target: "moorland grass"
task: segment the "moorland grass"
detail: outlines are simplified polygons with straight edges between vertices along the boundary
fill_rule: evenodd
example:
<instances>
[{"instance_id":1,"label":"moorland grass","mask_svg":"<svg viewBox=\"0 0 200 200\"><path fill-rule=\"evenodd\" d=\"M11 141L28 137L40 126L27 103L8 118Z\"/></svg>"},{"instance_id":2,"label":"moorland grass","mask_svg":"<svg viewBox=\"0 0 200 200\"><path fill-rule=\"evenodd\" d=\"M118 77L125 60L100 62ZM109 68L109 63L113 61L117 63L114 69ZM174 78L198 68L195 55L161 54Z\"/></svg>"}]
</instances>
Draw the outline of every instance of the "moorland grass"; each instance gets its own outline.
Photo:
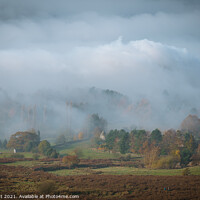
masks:
<instances>
[{"instance_id":1,"label":"moorland grass","mask_svg":"<svg viewBox=\"0 0 200 200\"><path fill-rule=\"evenodd\" d=\"M22 166L29 167L33 167L37 165L41 165L41 162L37 161L18 161L11 163L7 163L3 165L14 166Z\"/></svg>"},{"instance_id":2,"label":"moorland grass","mask_svg":"<svg viewBox=\"0 0 200 200\"><path fill-rule=\"evenodd\" d=\"M62 176L69 175L80 175L95 174L114 175L148 175L167 176L177 176L182 175L182 171L185 169L158 169L154 170L141 168L127 167L107 167L109 168L90 169L86 168L78 169L69 169L59 170L51 172L51 173ZM191 167L189 168L191 173L191 175L200 175L200 166L195 166L197 167Z\"/></svg>"},{"instance_id":3,"label":"moorland grass","mask_svg":"<svg viewBox=\"0 0 200 200\"><path fill-rule=\"evenodd\" d=\"M0 158L10 158L14 153L9 150L8 150L6 151L5 151L0 154ZM19 154L24 155L24 158L33 158L33 153L29 152L21 152L16 154Z\"/></svg>"}]
</instances>

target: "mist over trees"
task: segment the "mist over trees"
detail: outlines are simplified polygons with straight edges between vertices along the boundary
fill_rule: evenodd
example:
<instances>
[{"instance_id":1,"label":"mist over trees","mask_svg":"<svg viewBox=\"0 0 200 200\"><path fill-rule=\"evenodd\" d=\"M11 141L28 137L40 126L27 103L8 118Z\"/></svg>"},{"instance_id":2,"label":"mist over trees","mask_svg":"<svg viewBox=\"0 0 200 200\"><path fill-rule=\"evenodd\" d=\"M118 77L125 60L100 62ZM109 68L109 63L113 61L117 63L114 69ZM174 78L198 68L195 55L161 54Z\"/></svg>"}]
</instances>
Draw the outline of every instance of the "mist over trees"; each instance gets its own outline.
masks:
<instances>
[{"instance_id":1,"label":"mist over trees","mask_svg":"<svg viewBox=\"0 0 200 200\"><path fill-rule=\"evenodd\" d=\"M195 137L200 138L200 119L195 115L189 115L182 121L181 125L181 129L185 131L188 131L194 135Z\"/></svg>"},{"instance_id":2,"label":"mist over trees","mask_svg":"<svg viewBox=\"0 0 200 200\"><path fill-rule=\"evenodd\" d=\"M161 154L167 154L171 148L180 145L179 133L173 130L179 129L183 132L191 133L195 139L199 138L200 95L199 91L200 83L200 61L199 57L200 45L199 33L200 21L200 3L195 0L189 3L184 0L180 1L128 0L117 2L113 0L107 1L87 0L83 2L79 0L75 1L47 2L49 0L29 2L22 0L18 4L15 0L8 1L2 0L0 8L0 28L1 36L0 41L1 45L0 56L0 137L2 142L17 132L24 132L33 128L41 131L42 141L48 138L57 139L56 143L62 145L69 141L86 139L94 136L98 145L103 143L98 136L107 134L112 130L123 130L131 134L123 133L114 142L112 137L108 148L117 148L122 152L126 152L128 147L137 152L142 152L141 144L148 146L146 138L150 137L150 141L157 147L162 144ZM27 149L31 148L31 144L27 144ZM131 143L127 144L128 139ZM165 134L161 134L167 130Z\"/></svg>"},{"instance_id":3,"label":"mist over trees","mask_svg":"<svg viewBox=\"0 0 200 200\"><path fill-rule=\"evenodd\" d=\"M136 128L151 130L157 126L161 129L174 128L179 128L181 123L181 130L190 131L197 137L199 130L199 122L198 115L190 115L183 122L183 120L187 115L181 114L180 120L176 119L173 121L177 121L175 126L168 121L164 121L165 115L158 119L154 116L160 116L160 111L155 110L150 101L144 99L136 100L131 100L129 97L112 90L103 90L95 88L91 88L89 89L79 89L62 93L54 91L48 91L40 92L30 95L25 95L18 97L12 97L5 91L1 89L0 114L0 134L2 139L6 138L19 130L29 130L33 128L42 132L43 137L50 136L56 137L59 135L65 134L66 140L73 138L74 134L78 137L78 132L83 132L85 138L86 137L90 136L96 127L96 132L105 131L116 128L118 129L125 128L129 130ZM166 115L171 113L174 118L176 115L177 109L182 109L178 106L172 114L171 108L165 111ZM66 102L71 102L70 104L66 105Z\"/></svg>"},{"instance_id":4,"label":"mist over trees","mask_svg":"<svg viewBox=\"0 0 200 200\"><path fill-rule=\"evenodd\" d=\"M0 192L0 198L46 198L115 199L199 199L200 193L200 117L200 0L41 0L0 0Z\"/></svg>"}]
</instances>

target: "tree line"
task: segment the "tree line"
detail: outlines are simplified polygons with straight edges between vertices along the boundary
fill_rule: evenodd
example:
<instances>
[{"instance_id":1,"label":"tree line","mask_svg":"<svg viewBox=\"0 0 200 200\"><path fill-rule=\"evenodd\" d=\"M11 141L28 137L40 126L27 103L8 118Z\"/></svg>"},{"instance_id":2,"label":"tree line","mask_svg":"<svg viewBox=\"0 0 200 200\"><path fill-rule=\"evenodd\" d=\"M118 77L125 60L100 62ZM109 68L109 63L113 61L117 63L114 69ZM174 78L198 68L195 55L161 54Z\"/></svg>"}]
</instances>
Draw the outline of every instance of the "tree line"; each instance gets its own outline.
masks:
<instances>
[{"instance_id":1,"label":"tree line","mask_svg":"<svg viewBox=\"0 0 200 200\"><path fill-rule=\"evenodd\" d=\"M192 133L188 132L184 132L179 130L176 131L172 129L166 131L162 134L160 130L156 129L151 132L144 130L133 130L129 132L122 130L112 130L106 135L105 140L103 140L96 136L94 141L97 147L106 150L114 152L119 152L122 154L130 153L134 153L143 155L144 159L145 166L151 168L175 168L178 164L181 167L188 165L195 157L198 162L200 155L200 145L198 140L194 137Z\"/></svg>"}]
</instances>

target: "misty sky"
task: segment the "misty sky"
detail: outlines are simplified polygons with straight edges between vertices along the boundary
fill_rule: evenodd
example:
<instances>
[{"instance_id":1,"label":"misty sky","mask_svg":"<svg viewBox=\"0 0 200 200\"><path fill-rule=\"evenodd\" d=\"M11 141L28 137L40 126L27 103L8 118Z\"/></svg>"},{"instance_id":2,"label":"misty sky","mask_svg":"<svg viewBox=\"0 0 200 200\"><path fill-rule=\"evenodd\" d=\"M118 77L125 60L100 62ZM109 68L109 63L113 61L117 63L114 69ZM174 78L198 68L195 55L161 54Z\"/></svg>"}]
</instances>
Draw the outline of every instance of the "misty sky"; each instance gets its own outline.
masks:
<instances>
[{"instance_id":1,"label":"misty sky","mask_svg":"<svg viewBox=\"0 0 200 200\"><path fill-rule=\"evenodd\" d=\"M41 89L61 90L67 88L93 87L116 90L134 99L147 98L156 105L162 105L165 101L164 93L171 97L171 101L176 100L182 100L192 107L200 109L199 101L200 93L200 59L199 55L200 49L200 1L196 0L100 0L36 0L32 1L22 0L0 0L0 87L10 93L33 93Z\"/></svg>"}]
</instances>

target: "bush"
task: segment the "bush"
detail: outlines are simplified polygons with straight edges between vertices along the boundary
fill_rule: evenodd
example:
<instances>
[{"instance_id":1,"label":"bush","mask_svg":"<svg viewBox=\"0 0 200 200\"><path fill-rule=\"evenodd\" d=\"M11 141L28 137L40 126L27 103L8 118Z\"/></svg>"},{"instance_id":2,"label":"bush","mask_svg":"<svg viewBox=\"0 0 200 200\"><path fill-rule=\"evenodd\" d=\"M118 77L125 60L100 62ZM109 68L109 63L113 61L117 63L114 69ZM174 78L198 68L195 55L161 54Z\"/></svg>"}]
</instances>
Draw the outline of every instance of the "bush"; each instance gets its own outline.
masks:
<instances>
[{"instance_id":1,"label":"bush","mask_svg":"<svg viewBox=\"0 0 200 200\"><path fill-rule=\"evenodd\" d=\"M49 154L49 149L51 149L51 145L50 144L47 140L42 140L44 141L41 141L38 147L39 152L43 154L43 155L47 155L48 152Z\"/></svg>"},{"instance_id":2,"label":"bush","mask_svg":"<svg viewBox=\"0 0 200 200\"><path fill-rule=\"evenodd\" d=\"M38 184L38 192L41 194L49 194L54 192L56 188L55 185L54 181L48 180L49 181L45 181Z\"/></svg>"},{"instance_id":3,"label":"bush","mask_svg":"<svg viewBox=\"0 0 200 200\"><path fill-rule=\"evenodd\" d=\"M49 157L52 158L58 158L59 157L59 153L55 151L57 150L53 149Z\"/></svg>"},{"instance_id":4,"label":"bush","mask_svg":"<svg viewBox=\"0 0 200 200\"><path fill-rule=\"evenodd\" d=\"M120 158L121 161L130 161L131 159L131 154L129 154L123 157L122 155Z\"/></svg>"},{"instance_id":5,"label":"bush","mask_svg":"<svg viewBox=\"0 0 200 200\"><path fill-rule=\"evenodd\" d=\"M179 162L177 158L173 156L165 156L167 157L163 157L159 159L155 165L155 168L162 169L171 169L175 168L178 162Z\"/></svg>"},{"instance_id":6,"label":"bush","mask_svg":"<svg viewBox=\"0 0 200 200\"><path fill-rule=\"evenodd\" d=\"M185 168L182 172L183 177L184 176L187 176L191 174L190 170L188 169L190 168Z\"/></svg>"},{"instance_id":7,"label":"bush","mask_svg":"<svg viewBox=\"0 0 200 200\"><path fill-rule=\"evenodd\" d=\"M67 164L69 168L73 167L73 166L78 164L80 161L76 155L72 156L74 155L70 155L68 156L64 156L62 160L63 163Z\"/></svg>"},{"instance_id":8,"label":"bush","mask_svg":"<svg viewBox=\"0 0 200 200\"><path fill-rule=\"evenodd\" d=\"M38 160L40 156L39 154L33 154L33 158L34 160Z\"/></svg>"},{"instance_id":9,"label":"bush","mask_svg":"<svg viewBox=\"0 0 200 200\"><path fill-rule=\"evenodd\" d=\"M24 155L23 154L15 153L17 154L13 154L9 157L14 158L24 158Z\"/></svg>"}]
</instances>

